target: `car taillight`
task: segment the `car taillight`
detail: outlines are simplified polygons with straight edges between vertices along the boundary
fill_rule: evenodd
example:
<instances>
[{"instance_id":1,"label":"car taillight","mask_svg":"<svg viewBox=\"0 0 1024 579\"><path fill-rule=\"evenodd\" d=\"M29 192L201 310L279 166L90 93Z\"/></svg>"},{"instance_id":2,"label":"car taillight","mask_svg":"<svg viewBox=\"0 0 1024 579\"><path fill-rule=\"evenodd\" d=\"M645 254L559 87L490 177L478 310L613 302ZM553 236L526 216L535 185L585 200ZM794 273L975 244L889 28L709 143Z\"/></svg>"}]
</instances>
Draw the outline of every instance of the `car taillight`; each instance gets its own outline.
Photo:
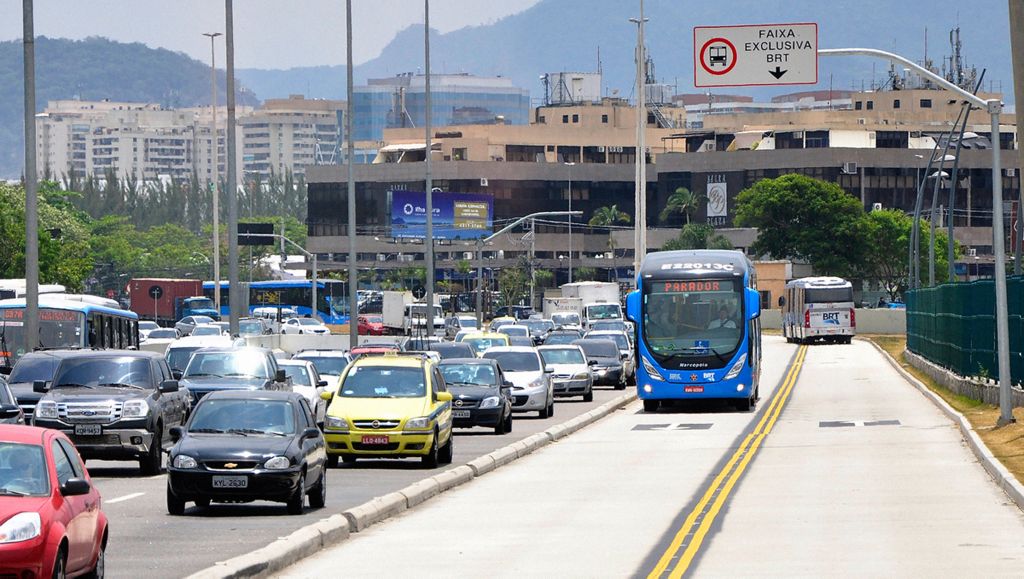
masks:
<instances>
[{"instance_id":1,"label":"car taillight","mask_svg":"<svg viewBox=\"0 0 1024 579\"><path fill-rule=\"evenodd\" d=\"M806 328L810 328L810 311L808 308L805 312L804 327Z\"/></svg>"},{"instance_id":2,"label":"car taillight","mask_svg":"<svg viewBox=\"0 0 1024 579\"><path fill-rule=\"evenodd\" d=\"M850 324L851 328L855 328L856 326L856 319L855 310L851 308L850 311Z\"/></svg>"}]
</instances>

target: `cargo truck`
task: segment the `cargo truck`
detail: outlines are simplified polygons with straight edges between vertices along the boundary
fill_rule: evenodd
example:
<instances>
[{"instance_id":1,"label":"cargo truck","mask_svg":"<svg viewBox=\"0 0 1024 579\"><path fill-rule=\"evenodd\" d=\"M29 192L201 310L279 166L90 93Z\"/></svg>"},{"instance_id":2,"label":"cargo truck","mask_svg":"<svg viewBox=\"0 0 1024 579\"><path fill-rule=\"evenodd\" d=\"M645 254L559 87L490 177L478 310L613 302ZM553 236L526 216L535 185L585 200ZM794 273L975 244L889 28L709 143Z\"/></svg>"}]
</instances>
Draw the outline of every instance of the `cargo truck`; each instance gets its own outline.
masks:
<instances>
[{"instance_id":1,"label":"cargo truck","mask_svg":"<svg viewBox=\"0 0 1024 579\"><path fill-rule=\"evenodd\" d=\"M220 314L216 309L213 300L203 296L202 280L183 279L137 278L129 281L127 291L130 304L129 309L137 314L140 320L152 320L163 326L173 326L175 322L186 316L201 315L220 320Z\"/></svg>"},{"instance_id":2,"label":"cargo truck","mask_svg":"<svg viewBox=\"0 0 1024 579\"><path fill-rule=\"evenodd\" d=\"M562 300L573 299L579 299L579 311L584 329L589 329L590 322L595 320L624 319L620 301L620 289L618 283L604 282L578 282L561 286Z\"/></svg>"}]
</instances>

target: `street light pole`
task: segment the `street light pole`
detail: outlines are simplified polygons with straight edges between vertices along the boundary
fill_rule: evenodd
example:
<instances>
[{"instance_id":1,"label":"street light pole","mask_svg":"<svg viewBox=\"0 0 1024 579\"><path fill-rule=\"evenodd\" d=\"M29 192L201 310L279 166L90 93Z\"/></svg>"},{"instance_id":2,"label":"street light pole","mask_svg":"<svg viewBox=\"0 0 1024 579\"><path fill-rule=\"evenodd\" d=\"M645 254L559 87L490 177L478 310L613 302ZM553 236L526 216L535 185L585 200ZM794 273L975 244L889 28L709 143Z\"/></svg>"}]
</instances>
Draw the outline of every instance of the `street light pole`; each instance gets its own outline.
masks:
<instances>
[{"instance_id":1,"label":"street light pole","mask_svg":"<svg viewBox=\"0 0 1024 579\"><path fill-rule=\"evenodd\" d=\"M219 314L221 309L220 258L219 229L219 136L217 130L217 89L215 59L215 38L223 34L218 32L202 34L210 39L211 49L211 104L212 126L211 140L212 156L212 178L213 248L213 267L215 308Z\"/></svg>"},{"instance_id":2,"label":"street light pole","mask_svg":"<svg viewBox=\"0 0 1024 579\"><path fill-rule=\"evenodd\" d=\"M644 0L639 1L640 14L638 18L633 18L629 20L637 25L637 43L636 54L637 100L636 155L634 235L634 272L638 273L646 252L646 147L645 143L646 111L646 93L644 29L647 20L644 16Z\"/></svg>"},{"instance_id":3,"label":"street light pole","mask_svg":"<svg viewBox=\"0 0 1024 579\"><path fill-rule=\"evenodd\" d=\"M24 318L25 338L24 349L32 352L39 344L38 301L39 264L38 225L38 212L35 107L34 20L32 0L23 0L24 117L25 147L25 220L26 241L25 250L26 309Z\"/></svg>"},{"instance_id":4,"label":"street light pole","mask_svg":"<svg viewBox=\"0 0 1024 579\"><path fill-rule=\"evenodd\" d=\"M434 260L432 178L431 170L432 144L430 59L430 51L429 0L424 0L425 83L425 190L426 228L425 232L426 290L425 298L428 318L425 322L425 334L428 339L433 336L434 326L433 306L434 302Z\"/></svg>"},{"instance_id":5,"label":"street light pole","mask_svg":"<svg viewBox=\"0 0 1024 579\"><path fill-rule=\"evenodd\" d=\"M356 244L356 211L354 169L354 144L352 132L353 94L352 5L352 0L346 0L346 35L347 57L346 71L347 77L347 95L345 119L345 133L347 157L347 200L348 222L348 240L349 332L350 348L358 346L358 280Z\"/></svg>"},{"instance_id":6,"label":"street light pole","mask_svg":"<svg viewBox=\"0 0 1024 579\"><path fill-rule=\"evenodd\" d=\"M241 304L243 303L239 277L237 224L238 226L238 215L236 151L235 85L234 70L233 0L225 0L225 17L226 61L227 149L226 153L228 205L229 299L229 334L234 335L238 334L238 323Z\"/></svg>"},{"instance_id":7,"label":"street light pole","mask_svg":"<svg viewBox=\"0 0 1024 579\"><path fill-rule=\"evenodd\" d=\"M572 253L573 249L572 236L572 220L570 216L569 220L568 233L568 283L573 283L573 276ZM568 180L568 211L572 214L572 169L575 165L575 162L568 162L564 164L569 167Z\"/></svg>"}]
</instances>

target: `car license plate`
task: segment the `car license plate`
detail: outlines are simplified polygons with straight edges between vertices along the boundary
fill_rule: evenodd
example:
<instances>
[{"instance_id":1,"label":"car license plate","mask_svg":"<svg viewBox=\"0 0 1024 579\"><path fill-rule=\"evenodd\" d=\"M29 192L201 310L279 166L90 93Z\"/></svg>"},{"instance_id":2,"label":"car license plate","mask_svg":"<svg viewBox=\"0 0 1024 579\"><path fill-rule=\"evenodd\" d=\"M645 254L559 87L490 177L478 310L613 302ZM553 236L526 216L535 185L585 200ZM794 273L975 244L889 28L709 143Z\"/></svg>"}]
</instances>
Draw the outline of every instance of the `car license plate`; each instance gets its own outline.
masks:
<instances>
[{"instance_id":1,"label":"car license plate","mask_svg":"<svg viewBox=\"0 0 1024 579\"><path fill-rule=\"evenodd\" d=\"M212 488L241 489L247 488L249 479L245 476L212 476Z\"/></svg>"},{"instance_id":2,"label":"car license plate","mask_svg":"<svg viewBox=\"0 0 1024 579\"><path fill-rule=\"evenodd\" d=\"M98 424L76 424L74 427L74 434L80 436L100 436L102 433L102 426Z\"/></svg>"},{"instance_id":3,"label":"car license plate","mask_svg":"<svg viewBox=\"0 0 1024 579\"><path fill-rule=\"evenodd\" d=\"M471 412L468 410L453 410L453 418L468 418L471 416Z\"/></svg>"},{"instance_id":4,"label":"car license plate","mask_svg":"<svg viewBox=\"0 0 1024 579\"><path fill-rule=\"evenodd\" d=\"M683 388L685 393L704 393L704 386L687 386Z\"/></svg>"},{"instance_id":5,"label":"car license plate","mask_svg":"<svg viewBox=\"0 0 1024 579\"><path fill-rule=\"evenodd\" d=\"M364 435L361 439L362 444L373 445L387 445L389 442L389 437L386 435Z\"/></svg>"}]
</instances>

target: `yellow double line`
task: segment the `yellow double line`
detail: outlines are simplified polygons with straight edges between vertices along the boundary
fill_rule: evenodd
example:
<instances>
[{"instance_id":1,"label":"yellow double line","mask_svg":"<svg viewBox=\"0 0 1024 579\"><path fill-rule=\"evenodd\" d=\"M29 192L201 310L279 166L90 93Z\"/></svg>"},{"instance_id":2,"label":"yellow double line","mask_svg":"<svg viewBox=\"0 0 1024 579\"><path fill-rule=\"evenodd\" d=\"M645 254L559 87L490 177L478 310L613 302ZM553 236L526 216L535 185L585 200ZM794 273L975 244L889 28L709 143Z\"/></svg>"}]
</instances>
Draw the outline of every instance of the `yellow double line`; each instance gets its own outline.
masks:
<instances>
[{"instance_id":1,"label":"yellow double line","mask_svg":"<svg viewBox=\"0 0 1024 579\"><path fill-rule=\"evenodd\" d=\"M648 579L658 579L666 575L671 579L681 578L688 569L701 546L715 519L766 436L771 432L798 378L807 350L807 346L801 346L781 386L774 396L768 408L753 431L748 434L724 467L718 474L687 518L654 568L648 575Z\"/></svg>"}]
</instances>

